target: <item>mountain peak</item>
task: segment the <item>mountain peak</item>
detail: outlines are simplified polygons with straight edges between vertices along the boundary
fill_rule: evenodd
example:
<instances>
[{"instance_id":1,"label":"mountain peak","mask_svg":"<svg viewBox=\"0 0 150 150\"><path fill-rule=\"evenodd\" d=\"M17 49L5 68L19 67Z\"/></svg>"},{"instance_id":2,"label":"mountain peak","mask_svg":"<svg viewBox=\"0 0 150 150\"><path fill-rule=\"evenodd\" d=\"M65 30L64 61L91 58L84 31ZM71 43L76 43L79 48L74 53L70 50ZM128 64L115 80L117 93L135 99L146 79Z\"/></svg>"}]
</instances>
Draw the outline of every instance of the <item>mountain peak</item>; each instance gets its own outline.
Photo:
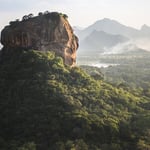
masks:
<instances>
[{"instance_id":1,"label":"mountain peak","mask_svg":"<svg viewBox=\"0 0 150 150\"><path fill-rule=\"evenodd\" d=\"M108 18L103 18L103 19L96 21L95 24L103 24L101 23L106 24L104 23L109 24L113 24L111 23L115 24L113 23L118 24L122 25L120 23L115 20Z\"/></svg>"},{"instance_id":2,"label":"mountain peak","mask_svg":"<svg viewBox=\"0 0 150 150\"><path fill-rule=\"evenodd\" d=\"M111 21L111 19L107 18L103 18L102 21Z\"/></svg>"},{"instance_id":3,"label":"mountain peak","mask_svg":"<svg viewBox=\"0 0 150 150\"><path fill-rule=\"evenodd\" d=\"M82 40L87 36L94 30L99 31L103 31L110 34L117 35L122 35L128 38L132 38L136 37L140 34L138 30L134 28L126 26L115 20L107 18L103 18L103 19L97 21L83 30L81 34L79 32L78 34L80 38L80 40Z\"/></svg>"},{"instance_id":4,"label":"mountain peak","mask_svg":"<svg viewBox=\"0 0 150 150\"><path fill-rule=\"evenodd\" d=\"M141 30L150 30L150 26L149 26L145 24L143 26L142 24Z\"/></svg>"}]
</instances>

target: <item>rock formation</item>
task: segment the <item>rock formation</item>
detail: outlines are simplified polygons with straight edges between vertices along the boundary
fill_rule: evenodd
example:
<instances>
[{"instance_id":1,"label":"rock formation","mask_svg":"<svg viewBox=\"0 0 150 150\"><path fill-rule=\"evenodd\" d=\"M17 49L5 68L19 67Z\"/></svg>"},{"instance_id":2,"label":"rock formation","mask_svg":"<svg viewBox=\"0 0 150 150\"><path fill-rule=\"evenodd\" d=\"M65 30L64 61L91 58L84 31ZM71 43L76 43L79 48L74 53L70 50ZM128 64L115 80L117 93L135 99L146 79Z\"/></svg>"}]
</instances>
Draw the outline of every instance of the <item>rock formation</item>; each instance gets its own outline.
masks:
<instances>
[{"instance_id":1,"label":"rock formation","mask_svg":"<svg viewBox=\"0 0 150 150\"><path fill-rule=\"evenodd\" d=\"M27 50L32 49L42 51L53 51L64 59L64 63L71 66L75 65L76 59L76 51L78 47L78 38L74 35L73 30L67 20L65 15L55 12L50 13L48 12L44 14L40 13L39 12L39 16L33 17L30 15L29 17L25 16L24 16L22 21L17 20L13 22L10 22L10 25L5 27L2 31L1 34L1 42L3 46L4 46L3 51L8 51L14 49L19 48Z\"/></svg>"}]
</instances>

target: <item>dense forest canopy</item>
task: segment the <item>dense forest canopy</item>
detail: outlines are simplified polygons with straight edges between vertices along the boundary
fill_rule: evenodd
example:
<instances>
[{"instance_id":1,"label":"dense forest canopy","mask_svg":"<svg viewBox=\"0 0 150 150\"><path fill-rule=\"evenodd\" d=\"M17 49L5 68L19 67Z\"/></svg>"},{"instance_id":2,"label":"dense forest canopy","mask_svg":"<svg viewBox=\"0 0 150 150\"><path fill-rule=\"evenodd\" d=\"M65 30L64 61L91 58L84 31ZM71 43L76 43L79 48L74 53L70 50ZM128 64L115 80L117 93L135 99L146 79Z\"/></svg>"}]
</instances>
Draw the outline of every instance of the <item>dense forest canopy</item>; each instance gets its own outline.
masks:
<instances>
[{"instance_id":1,"label":"dense forest canopy","mask_svg":"<svg viewBox=\"0 0 150 150\"><path fill-rule=\"evenodd\" d=\"M149 111L150 101L149 96L142 95L141 93L137 94L122 87L115 87L110 84L103 81L103 75L99 73L95 76L91 76L78 67L71 67L64 65L63 60L52 52L42 52L31 50L27 51L21 50L17 50L13 51L10 51L9 55L4 55L1 57L0 70L0 122L0 149L5 150L77 150L134 150L149 150L150 148L150 121L150 109Z\"/></svg>"}]
</instances>

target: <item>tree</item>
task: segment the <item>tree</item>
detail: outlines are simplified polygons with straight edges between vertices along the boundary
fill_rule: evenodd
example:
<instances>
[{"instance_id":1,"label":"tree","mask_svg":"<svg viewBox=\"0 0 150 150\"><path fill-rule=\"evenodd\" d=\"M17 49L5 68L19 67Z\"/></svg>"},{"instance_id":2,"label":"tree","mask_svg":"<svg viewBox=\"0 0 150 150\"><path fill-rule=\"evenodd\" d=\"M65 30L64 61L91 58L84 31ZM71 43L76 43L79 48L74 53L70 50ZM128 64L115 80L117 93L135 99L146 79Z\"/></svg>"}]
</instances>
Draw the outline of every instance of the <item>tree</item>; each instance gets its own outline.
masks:
<instances>
[{"instance_id":1,"label":"tree","mask_svg":"<svg viewBox=\"0 0 150 150\"><path fill-rule=\"evenodd\" d=\"M44 14L49 14L50 12L49 11L45 11Z\"/></svg>"},{"instance_id":2,"label":"tree","mask_svg":"<svg viewBox=\"0 0 150 150\"><path fill-rule=\"evenodd\" d=\"M39 12L38 15L41 16L44 14L41 12Z\"/></svg>"},{"instance_id":3,"label":"tree","mask_svg":"<svg viewBox=\"0 0 150 150\"><path fill-rule=\"evenodd\" d=\"M33 17L33 14L31 13L28 15L28 19Z\"/></svg>"},{"instance_id":4,"label":"tree","mask_svg":"<svg viewBox=\"0 0 150 150\"><path fill-rule=\"evenodd\" d=\"M26 15L22 17L22 19L23 21L28 19L28 16Z\"/></svg>"},{"instance_id":5,"label":"tree","mask_svg":"<svg viewBox=\"0 0 150 150\"><path fill-rule=\"evenodd\" d=\"M68 19L68 16L65 14L63 14L64 19Z\"/></svg>"},{"instance_id":6,"label":"tree","mask_svg":"<svg viewBox=\"0 0 150 150\"><path fill-rule=\"evenodd\" d=\"M23 146L19 147L18 150L36 150L36 144L34 142L31 142L23 144Z\"/></svg>"}]
</instances>

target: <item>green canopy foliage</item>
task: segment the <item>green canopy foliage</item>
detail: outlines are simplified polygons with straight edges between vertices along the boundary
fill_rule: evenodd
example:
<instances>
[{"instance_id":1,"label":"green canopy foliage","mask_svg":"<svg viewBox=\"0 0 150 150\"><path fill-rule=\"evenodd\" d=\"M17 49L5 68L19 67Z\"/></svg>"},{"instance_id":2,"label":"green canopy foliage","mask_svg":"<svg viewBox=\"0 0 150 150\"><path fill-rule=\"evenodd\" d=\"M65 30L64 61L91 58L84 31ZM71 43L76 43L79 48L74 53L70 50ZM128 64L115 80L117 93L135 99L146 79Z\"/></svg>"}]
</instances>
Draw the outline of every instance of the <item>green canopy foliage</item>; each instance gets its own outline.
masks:
<instances>
[{"instance_id":1,"label":"green canopy foliage","mask_svg":"<svg viewBox=\"0 0 150 150\"><path fill-rule=\"evenodd\" d=\"M72 68L64 65L63 60L52 52L41 52L32 50L28 51L18 50L10 51L10 55L2 55L0 66L0 121L0 149L5 150L86 150L123 150L127 149L129 150L146 148L150 150L149 143L149 130L150 125L149 120L150 118L149 111L145 106L149 101L148 99L141 96L137 97L131 93L120 88L116 88L109 84L97 78L96 80L81 69L77 67Z\"/></svg>"}]
</instances>

